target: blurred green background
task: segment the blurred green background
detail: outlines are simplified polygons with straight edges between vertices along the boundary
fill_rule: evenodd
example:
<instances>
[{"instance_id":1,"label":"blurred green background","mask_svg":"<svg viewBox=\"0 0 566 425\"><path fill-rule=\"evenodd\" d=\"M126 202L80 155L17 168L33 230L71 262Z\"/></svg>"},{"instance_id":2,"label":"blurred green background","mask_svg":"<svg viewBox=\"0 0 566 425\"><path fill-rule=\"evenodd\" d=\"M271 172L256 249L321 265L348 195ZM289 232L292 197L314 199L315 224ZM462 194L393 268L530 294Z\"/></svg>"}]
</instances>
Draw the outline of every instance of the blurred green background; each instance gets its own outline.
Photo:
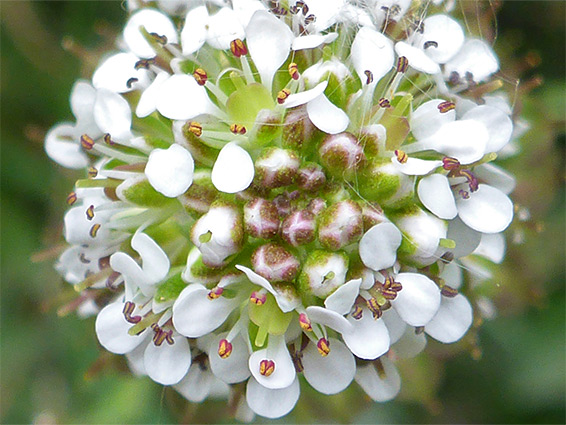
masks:
<instances>
[{"instance_id":1,"label":"blurred green background","mask_svg":"<svg viewBox=\"0 0 566 425\"><path fill-rule=\"evenodd\" d=\"M61 244L62 217L65 210L64 199L77 175L52 163L43 152L43 136L50 126L60 121L72 120L68 98L74 79L90 75L99 55L110 48L112 39L127 15L118 1L59 1L37 2L1 0L1 22L1 346L1 423L112 423L231 422L222 401L189 406L172 391L126 373L120 357L103 354L96 342L93 319L79 321L76 316L57 317L57 309L72 291L54 272L48 248ZM402 365L403 389L397 400L386 404L370 403L356 385L341 395L319 398L304 385L301 400L290 416L277 422L404 423L565 423L565 375L564 172L566 144L565 121L565 1L508 1L500 9L495 46L502 59L506 88L513 96L525 89L515 90L516 77L521 74L526 87L538 85L530 78L542 75L544 83L515 105L532 126L521 142L522 154L503 163L520 178L514 200L531 211L532 220L514 225L508 236L524 233L526 243L509 246L508 257L491 286L499 312L497 319L484 323L475 342L473 336L453 346L445 347L429 342L428 353ZM464 1L464 13L471 28L500 3Z\"/></svg>"}]
</instances>

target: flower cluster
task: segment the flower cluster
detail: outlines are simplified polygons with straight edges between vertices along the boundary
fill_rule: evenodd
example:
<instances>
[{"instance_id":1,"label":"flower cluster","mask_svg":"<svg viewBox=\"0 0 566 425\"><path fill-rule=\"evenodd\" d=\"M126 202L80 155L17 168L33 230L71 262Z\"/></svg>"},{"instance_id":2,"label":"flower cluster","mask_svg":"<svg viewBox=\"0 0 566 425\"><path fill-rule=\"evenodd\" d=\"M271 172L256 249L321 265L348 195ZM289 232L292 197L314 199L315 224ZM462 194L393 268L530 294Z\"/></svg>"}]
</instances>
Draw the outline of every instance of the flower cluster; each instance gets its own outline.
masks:
<instances>
[{"instance_id":1,"label":"flower cluster","mask_svg":"<svg viewBox=\"0 0 566 425\"><path fill-rule=\"evenodd\" d=\"M354 381L376 402L393 399L402 385L393 360L415 356L425 348L428 336L445 344L460 340L472 325L473 313L488 309L489 301L473 293L474 282L488 273L477 259L501 263L506 248L502 233L513 219L513 177L493 163L515 135L510 106L493 76L499 69L498 59L485 41L466 36L459 22L447 14L454 2L395 0L230 0L172 0L155 2L129 1L130 16L116 44L119 50L103 58L90 81L77 81L69 99L76 122L58 124L46 135L45 148L51 158L65 167L88 170L67 199L71 207L65 215L65 238L70 245L55 267L82 295L82 311L96 314L95 332L102 346L110 352L125 355L133 372L172 387L194 403L242 389L230 385L247 381L237 417L280 417L291 411L299 398L301 377L323 395L341 392ZM472 278L464 282L462 269L472 270Z\"/></svg>"}]
</instances>

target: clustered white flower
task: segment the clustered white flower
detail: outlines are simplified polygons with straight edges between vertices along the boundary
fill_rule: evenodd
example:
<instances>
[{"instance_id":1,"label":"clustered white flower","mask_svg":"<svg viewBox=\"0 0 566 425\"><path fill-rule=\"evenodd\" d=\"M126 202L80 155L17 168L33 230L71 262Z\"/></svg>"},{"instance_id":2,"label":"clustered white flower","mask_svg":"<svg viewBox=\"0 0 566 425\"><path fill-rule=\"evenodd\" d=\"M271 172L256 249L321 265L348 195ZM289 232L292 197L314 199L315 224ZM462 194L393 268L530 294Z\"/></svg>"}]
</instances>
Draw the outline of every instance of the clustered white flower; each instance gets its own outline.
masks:
<instances>
[{"instance_id":1,"label":"clustered white flower","mask_svg":"<svg viewBox=\"0 0 566 425\"><path fill-rule=\"evenodd\" d=\"M64 167L88 170L67 199L72 208L65 215L65 238L70 245L56 264L61 275L83 293L83 302L96 312L96 333L103 348L126 357L133 372L172 387L194 403L209 397L227 397L237 383L247 381L237 417L250 420L254 413L271 419L288 414L298 401L302 378L323 395L341 392L354 381L375 401L394 399L401 387L395 359L415 356L425 348L427 336L446 344L460 340L472 325L473 310L487 301L474 293L473 280L489 272L479 266L478 257L500 264L506 250L502 233L512 221L514 207L508 195L514 188L514 177L492 163L514 137L511 107L492 81L500 65L491 47L484 41L466 36L461 23L446 14L454 2L395 0L210 1L171 0L148 4L141 0L128 2L130 16L116 45L117 51L103 58L90 81L78 80L71 93L71 108L77 122L55 125L45 137L47 155ZM473 278L464 280L462 269L470 270Z\"/></svg>"}]
</instances>

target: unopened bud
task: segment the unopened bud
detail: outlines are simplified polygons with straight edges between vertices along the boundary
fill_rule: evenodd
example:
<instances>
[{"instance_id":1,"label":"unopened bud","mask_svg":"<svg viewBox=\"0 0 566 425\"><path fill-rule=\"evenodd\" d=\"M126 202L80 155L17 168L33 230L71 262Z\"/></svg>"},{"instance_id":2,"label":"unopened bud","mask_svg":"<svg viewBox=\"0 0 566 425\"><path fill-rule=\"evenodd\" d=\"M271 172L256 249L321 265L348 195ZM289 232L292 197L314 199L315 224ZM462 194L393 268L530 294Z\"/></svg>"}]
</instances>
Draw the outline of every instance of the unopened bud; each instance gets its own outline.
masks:
<instances>
[{"instance_id":1,"label":"unopened bud","mask_svg":"<svg viewBox=\"0 0 566 425\"><path fill-rule=\"evenodd\" d=\"M308 117L308 115L305 107L298 107L287 112L283 125L282 143L284 148L293 149L299 151L311 140L311 137L314 132L314 126Z\"/></svg>"},{"instance_id":2,"label":"unopened bud","mask_svg":"<svg viewBox=\"0 0 566 425\"><path fill-rule=\"evenodd\" d=\"M391 161L376 158L370 163L365 168L362 176L359 180L359 189L361 194L364 198L371 199L379 203L382 207L399 208L405 205L413 199L414 181L414 177L406 175L399 171Z\"/></svg>"},{"instance_id":3,"label":"unopened bud","mask_svg":"<svg viewBox=\"0 0 566 425\"><path fill-rule=\"evenodd\" d=\"M319 220L318 231L318 237L319 241L323 246L332 250L337 250L358 240L363 235L363 225L362 210L356 202L349 200L345 200L332 205L323 212Z\"/></svg>"},{"instance_id":4,"label":"unopened bud","mask_svg":"<svg viewBox=\"0 0 566 425\"><path fill-rule=\"evenodd\" d=\"M262 198L254 198L244 206L244 223L246 233L253 237L258 238L269 239L277 235L280 224L280 220L278 215L278 211L274 203Z\"/></svg>"},{"instance_id":5,"label":"unopened bud","mask_svg":"<svg viewBox=\"0 0 566 425\"><path fill-rule=\"evenodd\" d=\"M305 262L298 279L299 288L303 293L310 294L324 299L339 287L345 283L346 274L348 269L349 260L347 254L340 252L331 252L319 250L310 252Z\"/></svg>"},{"instance_id":6,"label":"unopened bud","mask_svg":"<svg viewBox=\"0 0 566 425\"><path fill-rule=\"evenodd\" d=\"M291 185L295 180L300 164L299 159L295 152L288 150L277 148L268 148L263 150L259 157L255 162L255 176L257 184L270 188L276 188Z\"/></svg>"},{"instance_id":7,"label":"unopened bud","mask_svg":"<svg viewBox=\"0 0 566 425\"><path fill-rule=\"evenodd\" d=\"M364 202L362 205L362 215L363 225L364 229L369 229L375 225L386 221L386 218L382 209L377 203Z\"/></svg>"},{"instance_id":8,"label":"unopened bud","mask_svg":"<svg viewBox=\"0 0 566 425\"><path fill-rule=\"evenodd\" d=\"M261 246L255 250L251 257L251 261L254 271L271 282L291 282L296 276L300 268L300 264L296 257L281 246L273 243L269 243Z\"/></svg>"},{"instance_id":9,"label":"unopened bud","mask_svg":"<svg viewBox=\"0 0 566 425\"><path fill-rule=\"evenodd\" d=\"M352 177L364 159L363 149L357 138L350 133L345 132L334 135L328 135L321 144L318 151L322 163L326 170L335 176L348 178Z\"/></svg>"},{"instance_id":10,"label":"unopened bud","mask_svg":"<svg viewBox=\"0 0 566 425\"><path fill-rule=\"evenodd\" d=\"M287 216L283 222L281 228L281 235L284 240L291 245L296 246L304 245L314 241L316 233L316 219L314 214L307 210L299 210Z\"/></svg>"},{"instance_id":11,"label":"unopened bud","mask_svg":"<svg viewBox=\"0 0 566 425\"><path fill-rule=\"evenodd\" d=\"M307 191L312 192L319 190L326 182L326 176L322 167L314 162L309 162L304 164L298 171L297 178L297 183L300 189Z\"/></svg>"}]
</instances>

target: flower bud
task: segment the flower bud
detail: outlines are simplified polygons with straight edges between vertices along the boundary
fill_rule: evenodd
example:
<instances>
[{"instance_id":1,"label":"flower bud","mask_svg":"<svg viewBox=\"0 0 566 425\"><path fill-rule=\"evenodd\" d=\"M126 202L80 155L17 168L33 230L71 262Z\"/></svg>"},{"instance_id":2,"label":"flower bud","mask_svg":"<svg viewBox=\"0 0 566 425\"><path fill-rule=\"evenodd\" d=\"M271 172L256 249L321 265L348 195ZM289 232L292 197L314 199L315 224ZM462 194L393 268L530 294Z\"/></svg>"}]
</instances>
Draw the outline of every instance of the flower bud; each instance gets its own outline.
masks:
<instances>
[{"instance_id":1,"label":"flower bud","mask_svg":"<svg viewBox=\"0 0 566 425\"><path fill-rule=\"evenodd\" d=\"M306 294L310 294L324 299L339 287L344 284L349 262L348 256L342 252L331 252L320 250L315 250L309 254L305 262L298 279L299 288L302 293Z\"/></svg>"},{"instance_id":2,"label":"flower bud","mask_svg":"<svg viewBox=\"0 0 566 425\"><path fill-rule=\"evenodd\" d=\"M258 238L269 239L277 235L280 226L280 222L277 208L274 203L262 198L254 198L244 206L244 223L246 233L253 237Z\"/></svg>"},{"instance_id":3,"label":"flower bud","mask_svg":"<svg viewBox=\"0 0 566 425\"><path fill-rule=\"evenodd\" d=\"M218 192L215 188L211 180L209 171L203 170L198 170L193 176L193 183L185 193L178 197L179 200L185 208L188 213L197 217L208 211L211 205L218 198Z\"/></svg>"},{"instance_id":4,"label":"flower bud","mask_svg":"<svg viewBox=\"0 0 566 425\"><path fill-rule=\"evenodd\" d=\"M414 190L414 177L406 175L397 170L391 161L376 159L367 165L364 170L360 181L359 190L363 197L373 201L377 201L382 206L397 209L406 205L409 201L413 199Z\"/></svg>"},{"instance_id":5,"label":"flower bud","mask_svg":"<svg viewBox=\"0 0 566 425\"><path fill-rule=\"evenodd\" d=\"M226 265L228 256L239 252L243 245L244 239L244 235L243 220L241 214L236 207L229 204L218 201L211 205L209 211L205 214L196 222L191 230L191 240L198 248L202 254L202 259L204 264L210 267L221 267Z\"/></svg>"},{"instance_id":6,"label":"flower bud","mask_svg":"<svg viewBox=\"0 0 566 425\"><path fill-rule=\"evenodd\" d=\"M316 224L315 214L307 210L298 210L286 217L281 226L281 235L284 240L291 245L298 246L310 243L315 240Z\"/></svg>"},{"instance_id":7,"label":"flower bud","mask_svg":"<svg viewBox=\"0 0 566 425\"><path fill-rule=\"evenodd\" d=\"M299 168L300 162L297 156L293 151L277 148L269 148L263 150L259 158L255 161L256 177L256 182L260 185L270 188L276 188L291 185L294 181Z\"/></svg>"},{"instance_id":8,"label":"flower bud","mask_svg":"<svg viewBox=\"0 0 566 425\"><path fill-rule=\"evenodd\" d=\"M368 202L362 204L362 213L363 225L364 229L369 229L375 225L383 222L387 220L383 211L381 207L377 203L373 202Z\"/></svg>"},{"instance_id":9,"label":"flower bud","mask_svg":"<svg viewBox=\"0 0 566 425\"><path fill-rule=\"evenodd\" d=\"M254 271L271 282L291 282L297 274L300 267L300 263L294 255L290 253L282 247L274 243L270 243L261 246L255 250L251 257L251 261Z\"/></svg>"},{"instance_id":10,"label":"flower bud","mask_svg":"<svg viewBox=\"0 0 566 425\"><path fill-rule=\"evenodd\" d=\"M314 198L307 204L306 209L306 210L310 212L314 215L316 216L322 212L326 207L326 202L324 199L320 198Z\"/></svg>"},{"instance_id":11,"label":"flower bud","mask_svg":"<svg viewBox=\"0 0 566 425\"><path fill-rule=\"evenodd\" d=\"M171 203L171 199L156 191L146 178L143 176L138 177L133 177L123 181L116 189L116 195L120 200L143 207L160 207Z\"/></svg>"},{"instance_id":12,"label":"flower bud","mask_svg":"<svg viewBox=\"0 0 566 425\"><path fill-rule=\"evenodd\" d=\"M326 176L322 167L315 163L311 162L307 162L298 170L297 179L297 183L300 189L310 192L318 191L326 182Z\"/></svg>"},{"instance_id":13,"label":"flower bud","mask_svg":"<svg viewBox=\"0 0 566 425\"><path fill-rule=\"evenodd\" d=\"M314 126L308 117L305 107L298 107L287 112L283 126L283 135L282 140L284 148L293 149L299 151L303 149L308 141L312 140L312 136L314 132Z\"/></svg>"},{"instance_id":14,"label":"flower bud","mask_svg":"<svg viewBox=\"0 0 566 425\"><path fill-rule=\"evenodd\" d=\"M318 150L319 155L322 163L328 172L337 177L351 178L359 167L364 159L363 149L358 140L355 136L348 132L344 132L334 135L328 135L321 144Z\"/></svg>"},{"instance_id":15,"label":"flower bud","mask_svg":"<svg viewBox=\"0 0 566 425\"><path fill-rule=\"evenodd\" d=\"M333 250L337 250L358 240L363 235L363 227L362 210L356 202L349 200L345 200L332 205L323 212L319 220L318 233L319 242L326 248Z\"/></svg>"},{"instance_id":16,"label":"flower bud","mask_svg":"<svg viewBox=\"0 0 566 425\"><path fill-rule=\"evenodd\" d=\"M375 157L379 154L384 154L383 150L386 145L386 130L384 126L380 124L375 124L362 128L359 136L360 142L364 147L364 153L367 158L371 159Z\"/></svg>"}]
</instances>

